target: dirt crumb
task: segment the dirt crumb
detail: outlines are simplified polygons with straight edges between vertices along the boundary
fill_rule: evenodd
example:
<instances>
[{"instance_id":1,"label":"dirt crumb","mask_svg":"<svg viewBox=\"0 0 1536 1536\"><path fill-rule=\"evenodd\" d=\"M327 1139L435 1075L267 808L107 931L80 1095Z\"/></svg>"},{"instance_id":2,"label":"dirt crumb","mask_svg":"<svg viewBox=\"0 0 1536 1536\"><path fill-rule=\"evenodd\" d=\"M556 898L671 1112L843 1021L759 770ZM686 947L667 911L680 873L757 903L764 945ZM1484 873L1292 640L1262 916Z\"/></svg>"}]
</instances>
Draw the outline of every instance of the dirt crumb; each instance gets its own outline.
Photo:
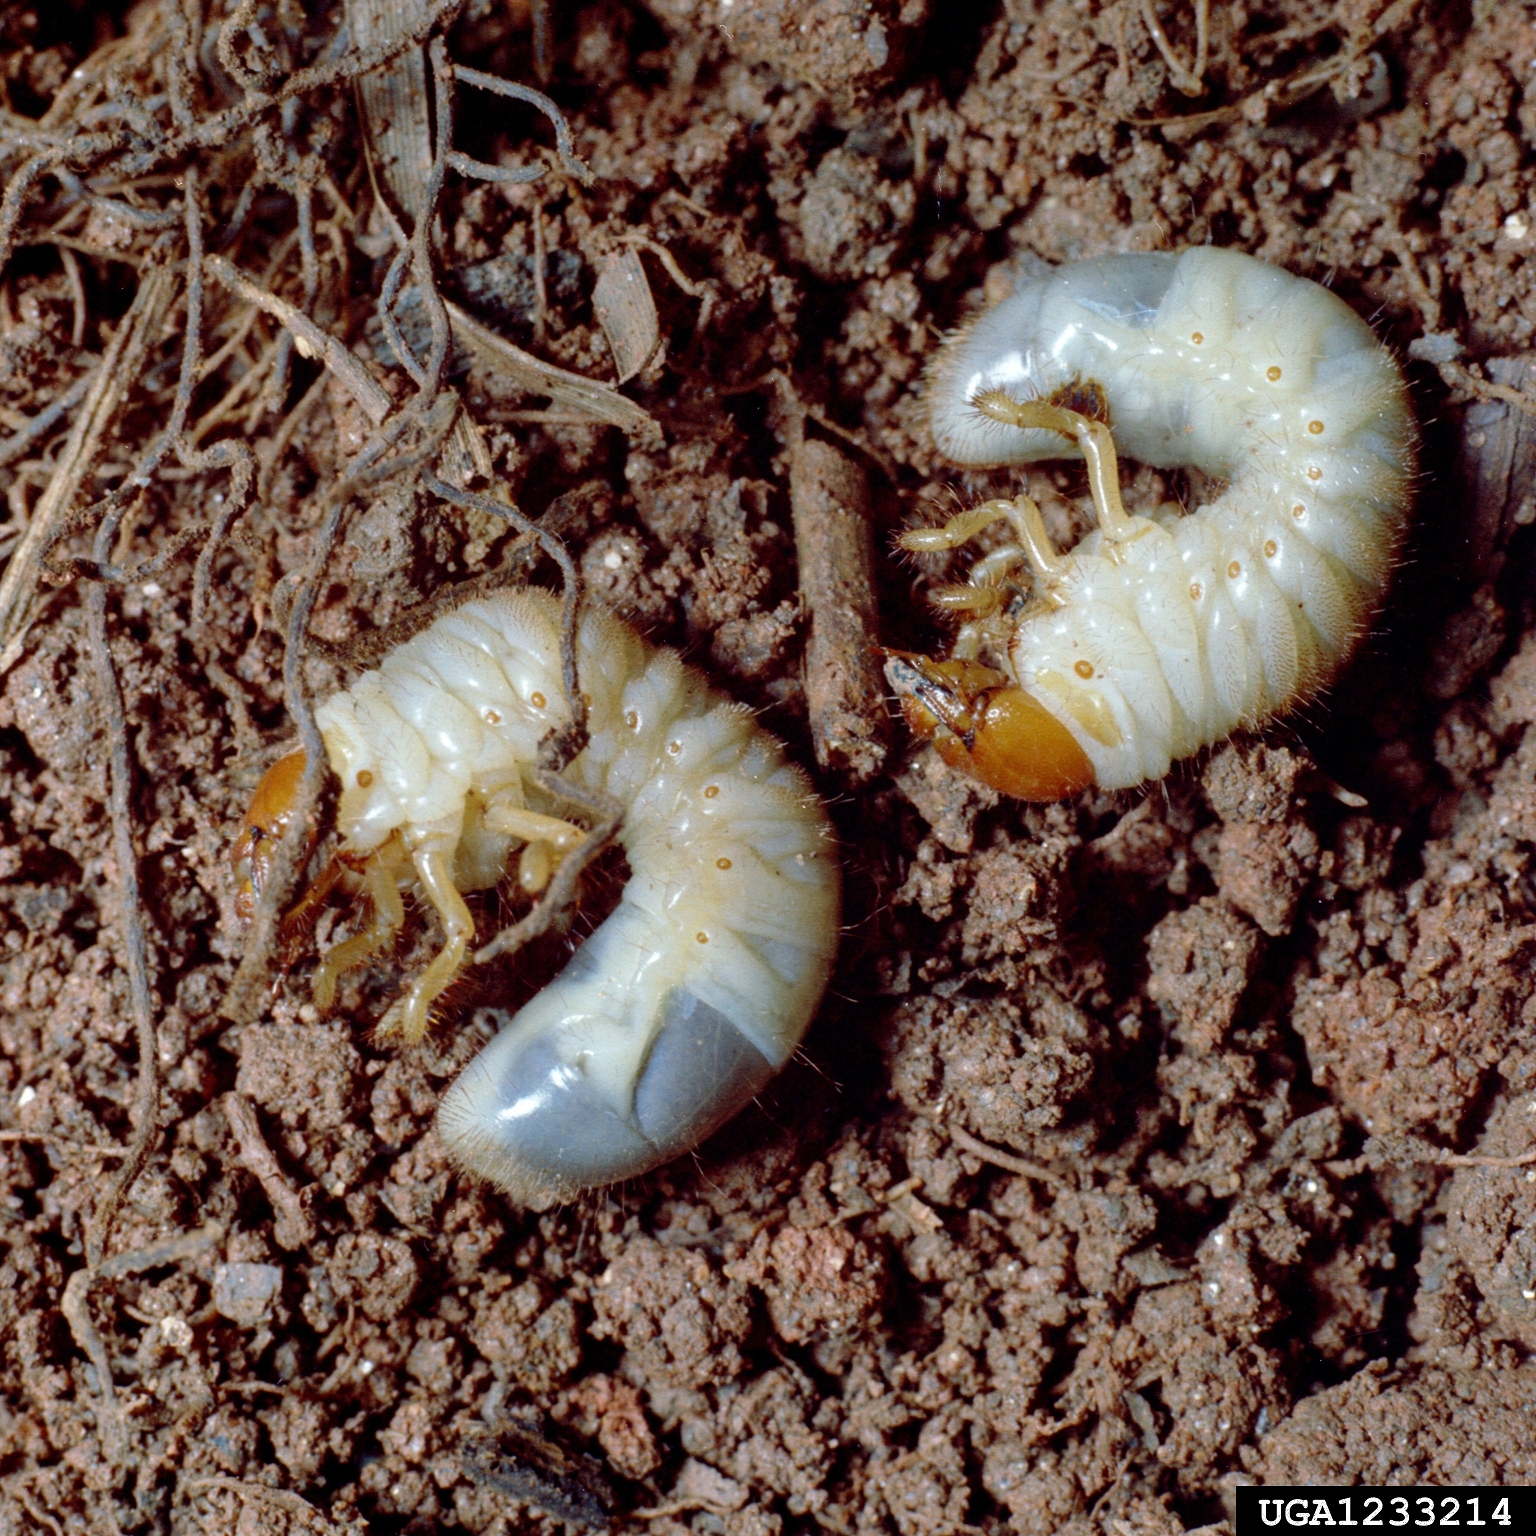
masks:
<instances>
[{"instance_id":1,"label":"dirt crumb","mask_svg":"<svg viewBox=\"0 0 1536 1536\"><path fill-rule=\"evenodd\" d=\"M1244 1458L1251 1476L1266 1484L1520 1485L1536 1478L1536 1462L1522 1427L1536 1410L1536 1368L1530 1366L1462 1372L1439 1369L1400 1373L1375 1363L1345 1383L1308 1397L1266 1435L1258 1452Z\"/></svg>"},{"instance_id":2,"label":"dirt crumb","mask_svg":"<svg viewBox=\"0 0 1536 1536\"><path fill-rule=\"evenodd\" d=\"M859 1330L884 1293L887 1278L881 1256L843 1229L787 1226L772 1236L761 1232L745 1257L726 1266L725 1275L763 1290L774 1329L787 1343L798 1344L820 1332L843 1334Z\"/></svg>"},{"instance_id":3,"label":"dirt crumb","mask_svg":"<svg viewBox=\"0 0 1536 1536\"><path fill-rule=\"evenodd\" d=\"M239 1068L236 1080L237 1091L277 1116L285 1124L318 1132L334 1129L347 1118L350 1108L353 1077L362 1062L346 1027L339 1024L256 1025L242 1032L239 1044Z\"/></svg>"}]
</instances>

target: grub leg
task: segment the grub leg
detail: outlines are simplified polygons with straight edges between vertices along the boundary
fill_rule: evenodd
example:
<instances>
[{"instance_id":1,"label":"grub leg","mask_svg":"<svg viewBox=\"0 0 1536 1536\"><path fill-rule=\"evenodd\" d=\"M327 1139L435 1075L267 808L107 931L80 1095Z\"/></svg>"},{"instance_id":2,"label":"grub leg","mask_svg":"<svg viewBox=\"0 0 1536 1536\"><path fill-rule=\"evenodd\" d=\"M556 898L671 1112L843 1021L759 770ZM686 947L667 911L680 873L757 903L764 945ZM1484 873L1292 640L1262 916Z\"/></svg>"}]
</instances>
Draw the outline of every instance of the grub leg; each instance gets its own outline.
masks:
<instances>
[{"instance_id":1,"label":"grub leg","mask_svg":"<svg viewBox=\"0 0 1536 1536\"><path fill-rule=\"evenodd\" d=\"M530 894L537 894L544 889L562 857L586 837L586 830L572 823L532 811L508 798L490 800L485 809L484 822L491 831L522 838L525 844L519 858L519 884Z\"/></svg>"},{"instance_id":2,"label":"grub leg","mask_svg":"<svg viewBox=\"0 0 1536 1536\"><path fill-rule=\"evenodd\" d=\"M369 903L370 919L366 928L334 947L322 959L312 982L312 996L316 1005L323 1010L332 1007L339 978L348 970L392 945L404 921L404 909L399 887L399 875L404 853L396 841L392 840L369 856L363 871L364 893Z\"/></svg>"},{"instance_id":3,"label":"grub leg","mask_svg":"<svg viewBox=\"0 0 1536 1536\"><path fill-rule=\"evenodd\" d=\"M444 928L444 945L427 968L389 1010L377 1029L381 1037L398 1036L404 1044L415 1044L427 1034L432 1003L447 989L463 966L474 931L473 918L451 877L452 849L441 839L434 839L415 849L412 856L418 881Z\"/></svg>"}]
</instances>

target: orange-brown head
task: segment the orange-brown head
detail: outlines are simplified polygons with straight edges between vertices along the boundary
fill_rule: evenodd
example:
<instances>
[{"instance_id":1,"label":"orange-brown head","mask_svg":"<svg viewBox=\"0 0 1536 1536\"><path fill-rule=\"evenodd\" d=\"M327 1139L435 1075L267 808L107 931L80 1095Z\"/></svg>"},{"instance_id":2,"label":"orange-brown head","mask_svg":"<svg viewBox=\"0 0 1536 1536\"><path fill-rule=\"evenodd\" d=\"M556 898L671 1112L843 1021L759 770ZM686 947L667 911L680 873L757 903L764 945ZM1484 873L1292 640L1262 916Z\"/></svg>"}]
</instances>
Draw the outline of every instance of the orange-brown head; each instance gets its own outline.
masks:
<instances>
[{"instance_id":1,"label":"orange-brown head","mask_svg":"<svg viewBox=\"0 0 1536 1536\"><path fill-rule=\"evenodd\" d=\"M237 885L235 907L238 918L249 923L270 873L274 854L292 820L306 763L302 750L279 759L264 774L255 791L230 852Z\"/></svg>"},{"instance_id":2,"label":"orange-brown head","mask_svg":"<svg viewBox=\"0 0 1536 1536\"><path fill-rule=\"evenodd\" d=\"M1031 801L1059 800L1074 794L1096 782L1092 763L1071 733L1042 704L995 669L973 661L939 662L923 655L886 651L885 673L911 730L922 739L931 739L945 763L965 769L1001 793Z\"/></svg>"}]
</instances>

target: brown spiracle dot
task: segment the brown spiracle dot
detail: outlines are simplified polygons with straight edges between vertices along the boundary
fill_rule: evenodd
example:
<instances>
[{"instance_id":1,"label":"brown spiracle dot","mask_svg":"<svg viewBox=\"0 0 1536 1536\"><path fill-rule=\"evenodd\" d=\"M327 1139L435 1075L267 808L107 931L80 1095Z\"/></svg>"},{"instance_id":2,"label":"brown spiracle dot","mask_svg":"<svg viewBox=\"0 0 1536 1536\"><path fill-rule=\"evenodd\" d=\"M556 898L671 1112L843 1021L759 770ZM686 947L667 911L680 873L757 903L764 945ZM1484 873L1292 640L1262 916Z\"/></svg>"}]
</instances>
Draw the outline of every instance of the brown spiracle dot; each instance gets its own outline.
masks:
<instances>
[{"instance_id":1,"label":"brown spiracle dot","mask_svg":"<svg viewBox=\"0 0 1536 1536\"><path fill-rule=\"evenodd\" d=\"M716 860L716 867L722 871L729 870L732 866L732 860L728 857L722 856Z\"/></svg>"},{"instance_id":2,"label":"brown spiracle dot","mask_svg":"<svg viewBox=\"0 0 1536 1536\"><path fill-rule=\"evenodd\" d=\"M625 713L624 720L626 727L633 731L638 729L640 725L640 719L639 714L632 710Z\"/></svg>"},{"instance_id":3,"label":"brown spiracle dot","mask_svg":"<svg viewBox=\"0 0 1536 1536\"><path fill-rule=\"evenodd\" d=\"M1282 371L1280 367L1272 364L1266 371L1266 376L1270 382L1278 382L1282 376Z\"/></svg>"},{"instance_id":4,"label":"brown spiracle dot","mask_svg":"<svg viewBox=\"0 0 1536 1536\"><path fill-rule=\"evenodd\" d=\"M1202 345L1204 340L1203 333L1197 331L1192 333L1191 340L1194 345Z\"/></svg>"},{"instance_id":5,"label":"brown spiracle dot","mask_svg":"<svg viewBox=\"0 0 1536 1536\"><path fill-rule=\"evenodd\" d=\"M1236 579L1242 575L1242 568L1240 562L1234 560L1228 565L1227 572L1229 578Z\"/></svg>"},{"instance_id":6,"label":"brown spiracle dot","mask_svg":"<svg viewBox=\"0 0 1536 1536\"><path fill-rule=\"evenodd\" d=\"M1094 665L1085 659L1081 659L1074 664L1074 670L1079 677L1085 680L1091 679L1094 675Z\"/></svg>"},{"instance_id":7,"label":"brown spiracle dot","mask_svg":"<svg viewBox=\"0 0 1536 1536\"><path fill-rule=\"evenodd\" d=\"M696 941L700 944L706 944L710 941L707 933L701 931L696 934Z\"/></svg>"},{"instance_id":8,"label":"brown spiracle dot","mask_svg":"<svg viewBox=\"0 0 1536 1536\"><path fill-rule=\"evenodd\" d=\"M547 699L540 691L533 691L530 696L530 704L537 710L544 710L547 706Z\"/></svg>"},{"instance_id":9,"label":"brown spiracle dot","mask_svg":"<svg viewBox=\"0 0 1536 1536\"><path fill-rule=\"evenodd\" d=\"M1318 420L1313 420L1308 423L1308 431L1313 435L1321 435L1324 430L1324 425L1322 421Z\"/></svg>"},{"instance_id":10,"label":"brown spiracle dot","mask_svg":"<svg viewBox=\"0 0 1536 1536\"><path fill-rule=\"evenodd\" d=\"M357 787L366 789L371 786L374 781L374 776L372 772L368 770L360 770L356 776Z\"/></svg>"},{"instance_id":11,"label":"brown spiracle dot","mask_svg":"<svg viewBox=\"0 0 1536 1536\"><path fill-rule=\"evenodd\" d=\"M1203 595L1203 588L1201 582L1195 581L1190 584L1189 593L1191 600L1196 602L1200 601Z\"/></svg>"},{"instance_id":12,"label":"brown spiracle dot","mask_svg":"<svg viewBox=\"0 0 1536 1536\"><path fill-rule=\"evenodd\" d=\"M710 799L716 798L719 794L719 785L707 785L703 792L705 798Z\"/></svg>"},{"instance_id":13,"label":"brown spiracle dot","mask_svg":"<svg viewBox=\"0 0 1536 1536\"><path fill-rule=\"evenodd\" d=\"M667 744L666 750L669 755L675 757L680 755L683 749L681 741L673 740Z\"/></svg>"},{"instance_id":14,"label":"brown spiracle dot","mask_svg":"<svg viewBox=\"0 0 1536 1536\"><path fill-rule=\"evenodd\" d=\"M1291 508L1293 519L1299 521L1305 518L1307 509L1304 504L1297 503Z\"/></svg>"},{"instance_id":15,"label":"brown spiracle dot","mask_svg":"<svg viewBox=\"0 0 1536 1536\"><path fill-rule=\"evenodd\" d=\"M1277 542L1271 539L1264 542L1263 551L1267 559L1273 559L1278 555L1278 546Z\"/></svg>"},{"instance_id":16,"label":"brown spiracle dot","mask_svg":"<svg viewBox=\"0 0 1536 1536\"><path fill-rule=\"evenodd\" d=\"M1319 481L1322 477L1322 471L1320 467L1316 466L1309 466L1306 472L1308 478L1314 482Z\"/></svg>"},{"instance_id":17,"label":"brown spiracle dot","mask_svg":"<svg viewBox=\"0 0 1536 1536\"><path fill-rule=\"evenodd\" d=\"M490 726L498 726L501 722L501 716L499 712L491 708L487 708L484 712L483 718L485 723Z\"/></svg>"}]
</instances>

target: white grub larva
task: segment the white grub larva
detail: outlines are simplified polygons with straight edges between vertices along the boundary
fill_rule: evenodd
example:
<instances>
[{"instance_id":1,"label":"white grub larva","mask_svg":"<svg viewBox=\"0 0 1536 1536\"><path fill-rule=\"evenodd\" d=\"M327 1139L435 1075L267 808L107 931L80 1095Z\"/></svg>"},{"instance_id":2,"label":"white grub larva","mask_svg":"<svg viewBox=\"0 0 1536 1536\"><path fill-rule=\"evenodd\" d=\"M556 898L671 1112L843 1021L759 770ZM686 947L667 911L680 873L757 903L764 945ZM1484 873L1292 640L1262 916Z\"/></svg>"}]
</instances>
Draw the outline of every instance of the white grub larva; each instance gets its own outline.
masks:
<instances>
[{"instance_id":1,"label":"white grub larva","mask_svg":"<svg viewBox=\"0 0 1536 1536\"><path fill-rule=\"evenodd\" d=\"M439 1135L452 1156L523 1203L541 1205L647 1170L695 1145L757 1093L795 1050L823 994L838 943L840 880L827 819L806 780L744 708L724 700L671 651L654 648L612 616L586 606L578 631L578 676L587 701L588 744L562 773L576 788L617 800L624 814L618 837L632 871L617 908L582 945L562 973L519 1012L453 1083L439 1108ZM523 884L536 890L585 830L560 819L532 776L541 742L568 718L560 662L560 605L550 593L523 587L464 604L397 649L315 713L341 790L337 819L342 846L332 867L369 895L372 923L324 956L315 984L316 1001L329 1003L341 972L389 945L404 918L400 891L415 886L438 913L446 935L442 952L391 1009L381 1030L411 1040L426 1032L430 1006L464 966L475 925L460 893L497 884L517 848ZM297 753L274 766L256 793L234 856L248 911L303 770Z\"/></svg>"},{"instance_id":2,"label":"white grub larva","mask_svg":"<svg viewBox=\"0 0 1536 1536\"><path fill-rule=\"evenodd\" d=\"M962 466L993 467L1066 457L1086 458L1098 527L1064 556L1050 546L1038 508L1026 495L989 503L901 540L912 551L955 548L998 519L1009 522L1015 540L976 563L967 585L943 589L936 601L965 619L949 662L893 653L886 670L911 725L946 757L1006 793L1030 799L1057 799L1093 784L1112 790L1163 777L1172 763L1316 694L1335 674L1378 610L1406 531L1417 439L1402 377L1391 356L1356 314L1327 289L1243 254L1200 247L1181 253L1118 256L1068 265L1018 290L946 345L929 378L931 426L939 450ZM1116 451L1157 468L1193 467L1226 482L1226 490L1188 517L1169 507L1130 517L1120 502Z\"/></svg>"}]
</instances>

